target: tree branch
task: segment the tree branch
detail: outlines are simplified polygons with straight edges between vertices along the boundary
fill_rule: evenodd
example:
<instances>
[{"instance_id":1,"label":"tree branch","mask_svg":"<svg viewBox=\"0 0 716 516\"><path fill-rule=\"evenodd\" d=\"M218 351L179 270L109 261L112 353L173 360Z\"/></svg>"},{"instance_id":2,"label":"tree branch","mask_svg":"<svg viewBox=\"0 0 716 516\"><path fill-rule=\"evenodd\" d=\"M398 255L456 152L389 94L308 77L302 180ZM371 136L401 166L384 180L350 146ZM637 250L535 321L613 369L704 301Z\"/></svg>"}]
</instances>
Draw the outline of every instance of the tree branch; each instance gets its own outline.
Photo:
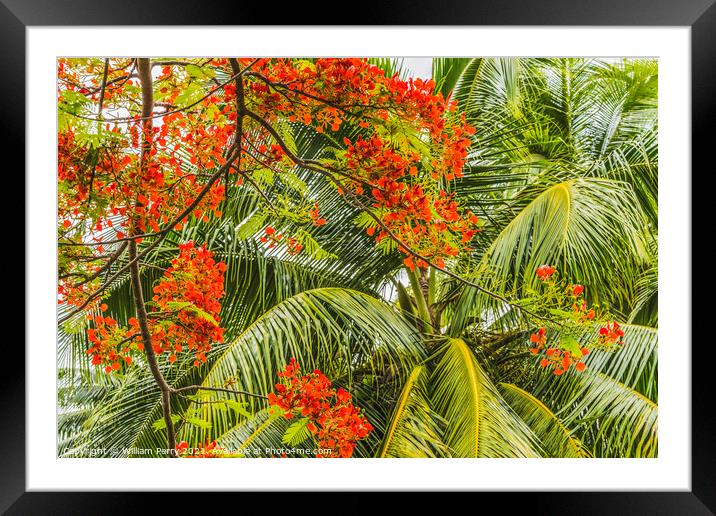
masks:
<instances>
[{"instance_id":1,"label":"tree branch","mask_svg":"<svg viewBox=\"0 0 716 516\"><path fill-rule=\"evenodd\" d=\"M229 61L235 79L236 93L236 145L239 150L239 153L237 159L237 170L241 170L241 156L243 133L243 121L246 109L245 106L243 82L241 68L236 58L230 58ZM229 172L227 168L225 176L225 183L228 189L229 181Z\"/></svg>"},{"instance_id":2,"label":"tree branch","mask_svg":"<svg viewBox=\"0 0 716 516\"><path fill-rule=\"evenodd\" d=\"M99 269L93 274L79 283L73 284L71 288L76 288L93 280L98 277L106 270L122 255L124 251L127 247L127 243L125 242L111 255L106 263Z\"/></svg>"},{"instance_id":3,"label":"tree branch","mask_svg":"<svg viewBox=\"0 0 716 516\"><path fill-rule=\"evenodd\" d=\"M223 392L230 393L238 395L244 395L257 398L264 399L268 399L268 397L263 395L253 393L246 391L224 388L214 387L210 387L198 385L191 385L187 386L173 389L172 392L177 393L183 392L189 390L203 390L219 392Z\"/></svg>"},{"instance_id":4,"label":"tree branch","mask_svg":"<svg viewBox=\"0 0 716 516\"><path fill-rule=\"evenodd\" d=\"M59 320L60 323L64 322L83 310L88 304L98 296L135 263L141 259L158 246L169 231L177 224L192 212L197 205L198 205L214 183L221 177L226 169L231 166L236 156L235 147L234 152L227 162L211 176L202 190L191 204L170 223L162 230L153 235L159 237L149 245L134 259L130 259L130 261L109 278L77 308ZM131 242L138 238L137 236L131 236L126 239Z\"/></svg>"},{"instance_id":5,"label":"tree branch","mask_svg":"<svg viewBox=\"0 0 716 516\"><path fill-rule=\"evenodd\" d=\"M173 422L171 416L171 387L166 381L159 368L153 348L146 309L144 302L137 253L137 245L136 240L130 240L129 245L130 271L134 303L143 343L145 355L154 379L161 391L162 409L166 427L167 438L170 457L176 457L176 441ZM153 111L153 89L150 60L146 58L137 59L142 93L142 106L143 116ZM144 125L140 169L144 170L148 167L151 154L151 139L152 123L151 119L146 119ZM134 229L134 220L130 226L130 234Z\"/></svg>"},{"instance_id":6,"label":"tree branch","mask_svg":"<svg viewBox=\"0 0 716 516\"><path fill-rule=\"evenodd\" d=\"M121 117L104 120L105 121L113 123L125 123L150 120L185 111L194 107L199 104L236 79L236 75L231 77L211 90L205 95L198 100L181 108L172 111L168 111L161 113L154 113L144 114L143 112L141 117ZM98 118L90 117L64 111L66 113L81 119L93 121L100 121ZM245 69L238 73L242 74L249 70L253 63Z\"/></svg>"},{"instance_id":7,"label":"tree branch","mask_svg":"<svg viewBox=\"0 0 716 516\"><path fill-rule=\"evenodd\" d=\"M109 67L109 59L105 59L104 66L103 77L99 95L98 116L99 119L102 120L102 114L104 98L105 91L107 83L107 79Z\"/></svg>"}]
</instances>

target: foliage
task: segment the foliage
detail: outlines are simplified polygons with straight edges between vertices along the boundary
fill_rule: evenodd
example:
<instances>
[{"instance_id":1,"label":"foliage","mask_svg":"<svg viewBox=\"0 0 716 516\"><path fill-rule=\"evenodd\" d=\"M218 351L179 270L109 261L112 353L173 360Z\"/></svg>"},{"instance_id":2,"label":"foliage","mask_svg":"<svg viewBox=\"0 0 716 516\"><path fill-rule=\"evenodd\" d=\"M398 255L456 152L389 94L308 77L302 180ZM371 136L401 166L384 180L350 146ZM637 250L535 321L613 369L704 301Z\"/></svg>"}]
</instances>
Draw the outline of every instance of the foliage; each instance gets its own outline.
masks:
<instances>
[{"instance_id":1,"label":"foliage","mask_svg":"<svg viewBox=\"0 0 716 516\"><path fill-rule=\"evenodd\" d=\"M79 457L90 447L111 456L146 456L146 450L173 448L179 457L317 456L324 456L391 457L653 457L657 455L657 175L657 68L655 60L435 58L432 78L409 78L396 59L224 59L63 58L58 60L58 241L59 245L58 454Z\"/></svg>"}]
</instances>

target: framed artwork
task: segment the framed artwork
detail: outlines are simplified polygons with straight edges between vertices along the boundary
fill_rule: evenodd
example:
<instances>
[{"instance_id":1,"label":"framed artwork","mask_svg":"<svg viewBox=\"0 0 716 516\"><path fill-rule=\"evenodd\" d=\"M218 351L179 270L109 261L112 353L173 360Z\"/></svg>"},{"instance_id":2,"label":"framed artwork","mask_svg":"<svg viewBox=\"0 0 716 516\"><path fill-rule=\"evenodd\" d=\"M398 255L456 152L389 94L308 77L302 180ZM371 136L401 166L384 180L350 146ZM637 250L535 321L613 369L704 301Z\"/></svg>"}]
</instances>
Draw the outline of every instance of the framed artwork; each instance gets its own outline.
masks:
<instances>
[{"instance_id":1,"label":"framed artwork","mask_svg":"<svg viewBox=\"0 0 716 516\"><path fill-rule=\"evenodd\" d=\"M456 2L453 10L420 3L342 21L272 12L269 27L259 6L214 6L161 2L114 10L82 1L65 3L3 1L4 139L9 150L25 147L27 244L25 368L18 351L8 354L0 506L10 514L126 512L138 504L139 491L162 491L186 507L203 504L202 492L337 491L357 501L359 491L466 491L549 507L548 514L713 514L716 503L707 359L693 333L691 300L692 180L710 146L716 9L710 2L586 5L555 1L493 5Z\"/></svg>"}]
</instances>

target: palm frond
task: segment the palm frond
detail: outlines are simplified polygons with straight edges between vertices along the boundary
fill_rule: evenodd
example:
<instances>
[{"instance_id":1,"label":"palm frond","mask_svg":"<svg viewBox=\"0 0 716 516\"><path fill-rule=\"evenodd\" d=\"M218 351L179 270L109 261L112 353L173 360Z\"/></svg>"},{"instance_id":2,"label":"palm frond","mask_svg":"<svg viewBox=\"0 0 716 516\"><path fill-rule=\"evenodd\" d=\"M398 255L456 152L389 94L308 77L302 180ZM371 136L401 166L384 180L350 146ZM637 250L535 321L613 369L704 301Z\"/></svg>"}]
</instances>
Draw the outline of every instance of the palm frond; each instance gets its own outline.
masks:
<instances>
[{"instance_id":1,"label":"palm frond","mask_svg":"<svg viewBox=\"0 0 716 516\"><path fill-rule=\"evenodd\" d=\"M512 384L501 383L499 387L504 398L540 439L542 445L550 457L588 457L589 453L583 445L548 407L529 393Z\"/></svg>"},{"instance_id":2,"label":"palm frond","mask_svg":"<svg viewBox=\"0 0 716 516\"><path fill-rule=\"evenodd\" d=\"M583 373L568 372L560 378L545 372L531 392L549 407L556 407L555 412L565 425L575 431L579 428L579 434L583 442L589 443L595 456L651 457L657 454L657 391L658 377L657 330L652 328L624 324L625 346L616 352L596 351L584 358L587 368ZM596 335L587 337L594 339Z\"/></svg>"},{"instance_id":3,"label":"palm frond","mask_svg":"<svg viewBox=\"0 0 716 516\"><path fill-rule=\"evenodd\" d=\"M498 390L488 377L472 352L462 339L447 339L435 355L436 364L430 379L433 390L433 400L436 410L447 422L444 441L449 448L453 457L534 457L543 455L537 440L527 425L518 417L501 396Z\"/></svg>"},{"instance_id":4,"label":"palm frond","mask_svg":"<svg viewBox=\"0 0 716 516\"><path fill-rule=\"evenodd\" d=\"M485 251L482 260L501 278L514 278L513 288L534 282L534 270L542 263L553 264L573 281L592 286L589 293L594 302L611 301L621 287L623 297L627 297L629 284L615 285L614 278L629 278L633 273L633 263L643 263L648 258L642 236L642 221L633 194L626 184L598 178L582 178L568 180L526 192L514 206L518 210L514 215L505 210L505 222Z\"/></svg>"},{"instance_id":5,"label":"palm frond","mask_svg":"<svg viewBox=\"0 0 716 516\"><path fill-rule=\"evenodd\" d=\"M233 427L216 439L217 445L224 448L233 453L238 453L246 457L270 457L279 456L275 450L290 448L282 442L284 434L290 423L284 417L274 417L269 413L269 409L263 409L250 418Z\"/></svg>"},{"instance_id":6,"label":"palm frond","mask_svg":"<svg viewBox=\"0 0 716 516\"><path fill-rule=\"evenodd\" d=\"M440 437L444 424L442 420L433 410L430 405L428 382L429 376L425 365L420 365L415 368L406 381L394 409L389 426L384 436L379 457L441 457L447 455L447 448L442 442Z\"/></svg>"},{"instance_id":7,"label":"palm frond","mask_svg":"<svg viewBox=\"0 0 716 516\"><path fill-rule=\"evenodd\" d=\"M365 369L374 372L389 371L392 376L405 380L414 366L424 358L421 338L403 316L385 303L360 292L334 288L326 288L306 291L284 301L261 316L230 344L215 362L201 384L210 387L225 387L229 381L234 389L265 395L271 392L278 379L276 375L293 356L308 371L318 368L331 379L345 377L346 386L352 389L354 370ZM240 418L206 404L202 416L213 425L210 429L187 427L183 436L188 442L210 440L235 425ZM255 410L265 407L263 403L251 397L243 399ZM217 394L217 399L232 395Z\"/></svg>"}]
</instances>

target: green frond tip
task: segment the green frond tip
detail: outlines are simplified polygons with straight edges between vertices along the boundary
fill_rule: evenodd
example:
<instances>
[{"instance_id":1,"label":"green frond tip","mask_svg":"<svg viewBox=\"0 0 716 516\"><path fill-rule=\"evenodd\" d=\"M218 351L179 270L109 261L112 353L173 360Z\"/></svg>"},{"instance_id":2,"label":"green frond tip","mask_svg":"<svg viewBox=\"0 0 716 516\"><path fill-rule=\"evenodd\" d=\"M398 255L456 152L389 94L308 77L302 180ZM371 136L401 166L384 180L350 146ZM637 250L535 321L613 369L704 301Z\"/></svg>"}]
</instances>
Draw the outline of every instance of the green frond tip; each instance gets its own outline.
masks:
<instances>
[{"instance_id":1,"label":"green frond tip","mask_svg":"<svg viewBox=\"0 0 716 516\"><path fill-rule=\"evenodd\" d=\"M430 457L444 457L448 455L447 447L442 443L441 434L445 423L433 410L430 405L428 385L429 376L425 365L421 365L414 368L404 385L391 417L389 426L384 437L379 457L407 458Z\"/></svg>"},{"instance_id":2,"label":"green frond tip","mask_svg":"<svg viewBox=\"0 0 716 516\"><path fill-rule=\"evenodd\" d=\"M584 446L548 407L538 399L526 391L512 384L502 382L499 386L504 398L521 418L533 431L540 439L543 447L550 457L569 457L574 458L591 456Z\"/></svg>"},{"instance_id":3,"label":"green frond tip","mask_svg":"<svg viewBox=\"0 0 716 516\"><path fill-rule=\"evenodd\" d=\"M538 457L542 455L538 440L530 429L508 405L477 360L472 351L462 339L446 339L445 343L438 349L434 357L437 363L430 380L432 387L432 396L437 412L448 422L443 440L449 448L453 457Z\"/></svg>"}]
</instances>

